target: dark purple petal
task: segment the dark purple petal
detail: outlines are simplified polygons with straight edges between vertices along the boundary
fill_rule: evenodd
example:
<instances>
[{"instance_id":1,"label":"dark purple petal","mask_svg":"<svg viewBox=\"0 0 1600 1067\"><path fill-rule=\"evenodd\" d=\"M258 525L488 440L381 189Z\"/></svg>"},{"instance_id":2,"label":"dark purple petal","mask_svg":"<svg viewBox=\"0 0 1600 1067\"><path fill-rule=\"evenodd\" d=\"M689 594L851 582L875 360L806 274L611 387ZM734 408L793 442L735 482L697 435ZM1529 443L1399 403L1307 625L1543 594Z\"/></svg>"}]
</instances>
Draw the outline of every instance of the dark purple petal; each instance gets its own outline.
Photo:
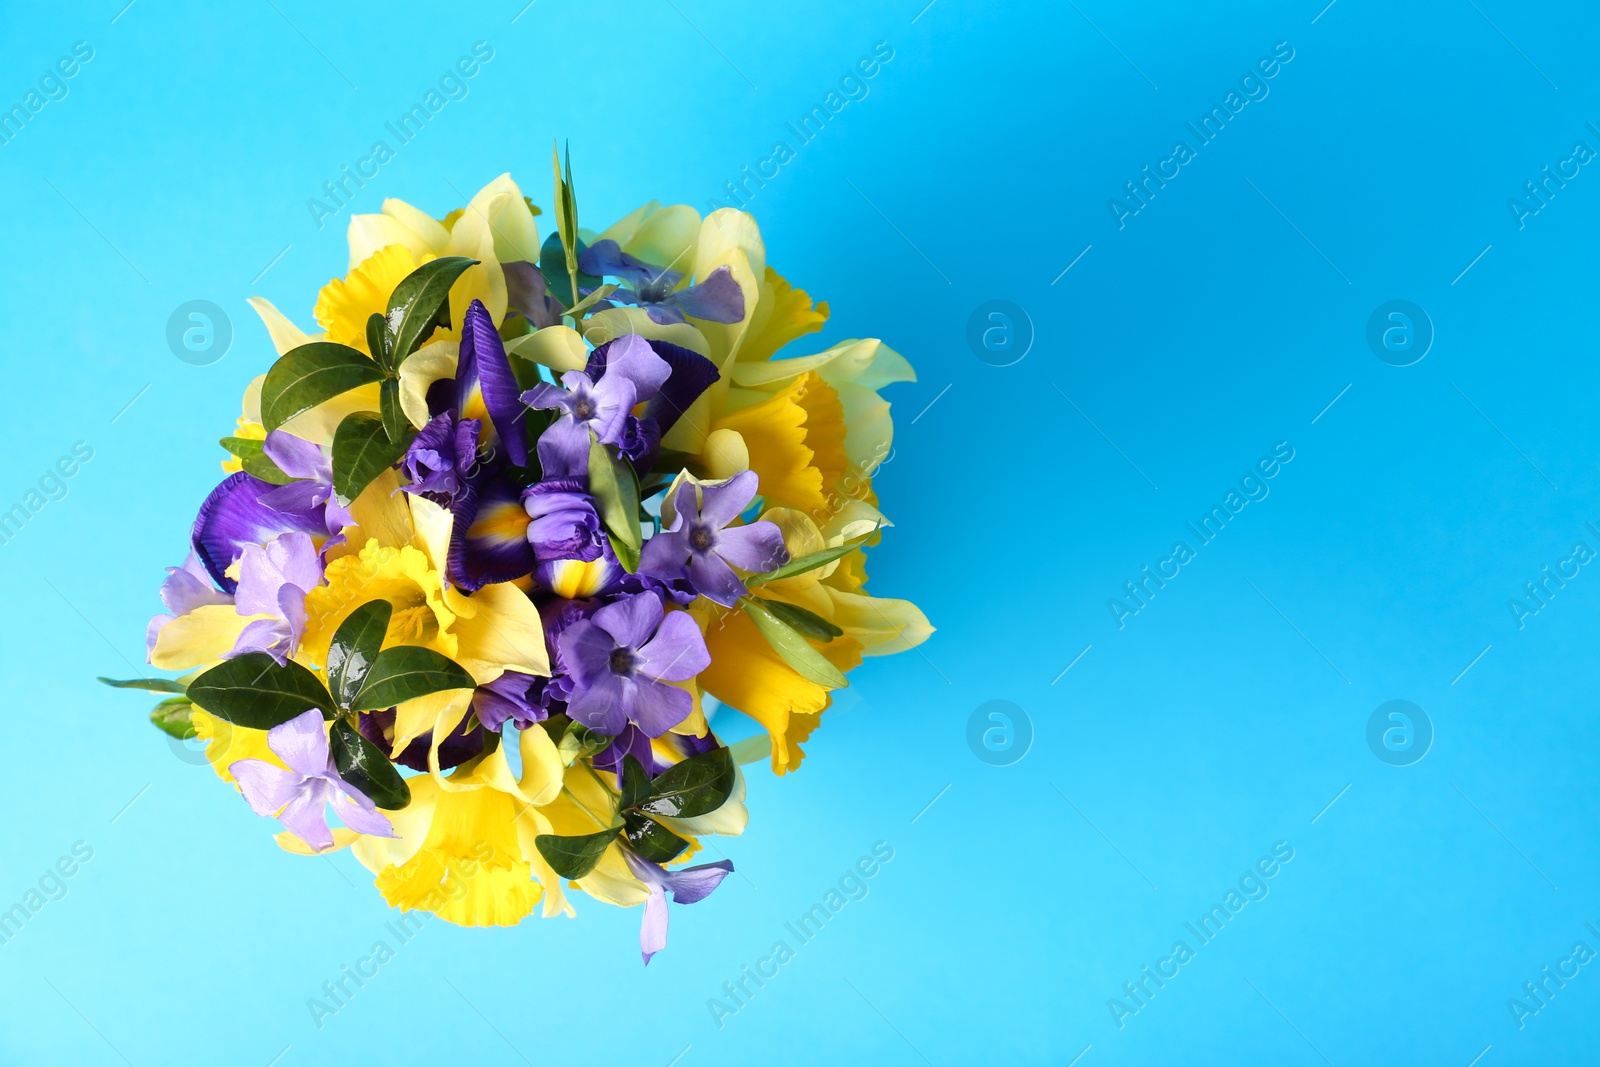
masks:
<instances>
[{"instance_id":1,"label":"dark purple petal","mask_svg":"<svg viewBox=\"0 0 1600 1067\"><path fill-rule=\"evenodd\" d=\"M660 600L652 595L643 594L619 598L593 614L593 622L610 634L619 647L636 649L646 644L662 621L664 610Z\"/></svg>"},{"instance_id":2,"label":"dark purple petal","mask_svg":"<svg viewBox=\"0 0 1600 1067\"><path fill-rule=\"evenodd\" d=\"M725 324L739 323L744 317L745 303L740 285L733 279L730 267L722 266L717 268L702 282L670 294L662 303L675 308L687 316Z\"/></svg>"},{"instance_id":3,"label":"dark purple petal","mask_svg":"<svg viewBox=\"0 0 1600 1067\"><path fill-rule=\"evenodd\" d=\"M402 487L412 492L430 494L449 500L460 492L468 475L475 465L480 424L476 419L458 420L453 410L447 410L433 417L411 442L401 463L401 470L410 483Z\"/></svg>"},{"instance_id":4,"label":"dark purple petal","mask_svg":"<svg viewBox=\"0 0 1600 1067\"><path fill-rule=\"evenodd\" d=\"M635 286L646 285L657 277L660 270L622 251L617 241L610 239L602 239L582 249L579 254L579 270L598 279L609 276L622 279Z\"/></svg>"},{"instance_id":5,"label":"dark purple petal","mask_svg":"<svg viewBox=\"0 0 1600 1067\"><path fill-rule=\"evenodd\" d=\"M264 543L280 533L295 531L307 532L319 542L328 536L327 520L321 507L297 511L281 511L261 504L261 497L276 487L245 472L239 472L231 475L215 488L200 508L190 536L194 550L213 580L227 592L233 592L237 585L225 572L247 545Z\"/></svg>"},{"instance_id":6,"label":"dark purple petal","mask_svg":"<svg viewBox=\"0 0 1600 1067\"><path fill-rule=\"evenodd\" d=\"M548 713L545 708L534 703L535 693L546 679L507 670L492 682L477 687L472 698L471 708L481 723L489 730L498 732L506 721L514 721L518 729L528 729L535 723L546 718Z\"/></svg>"},{"instance_id":7,"label":"dark purple petal","mask_svg":"<svg viewBox=\"0 0 1600 1067\"><path fill-rule=\"evenodd\" d=\"M641 419L629 414L625 418L618 449L621 455L633 463L636 469L642 473L649 470L659 452L661 436L660 428L653 418L647 417Z\"/></svg>"},{"instance_id":8,"label":"dark purple petal","mask_svg":"<svg viewBox=\"0 0 1600 1067\"><path fill-rule=\"evenodd\" d=\"M486 309L480 300L474 299L463 316L457 373L457 411L462 417L478 416L480 403L489 422L500 438L512 463L518 466L527 465L527 454L520 389L513 374L504 346Z\"/></svg>"},{"instance_id":9,"label":"dark purple petal","mask_svg":"<svg viewBox=\"0 0 1600 1067\"><path fill-rule=\"evenodd\" d=\"M567 558L589 562L599 558L603 551L601 524L585 481L577 478L547 479L523 491L523 505L530 520L525 534L539 563Z\"/></svg>"},{"instance_id":10,"label":"dark purple petal","mask_svg":"<svg viewBox=\"0 0 1600 1067\"><path fill-rule=\"evenodd\" d=\"M473 715L467 715L439 746L440 770L452 768L482 754L491 735ZM392 749L396 711L389 709L359 715L358 726L361 734L376 745L387 755ZM394 761L398 764L417 771L429 771L428 758L432 742L432 731L428 731L408 744Z\"/></svg>"},{"instance_id":11,"label":"dark purple petal","mask_svg":"<svg viewBox=\"0 0 1600 1067\"><path fill-rule=\"evenodd\" d=\"M675 611L666 615L653 637L635 652L635 668L639 675L659 680L684 681L698 674L709 666L710 658L704 638L691 616L687 612Z\"/></svg>"},{"instance_id":12,"label":"dark purple petal","mask_svg":"<svg viewBox=\"0 0 1600 1067\"><path fill-rule=\"evenodd\" d=\"M528 542L529 516L522 506L520 488L502 475L487 471L477 482L469 482L453 503L454 519L448 556L447 572L451 581L469 593L492 583L511 581L529 574L536 564L532 547Z\"/></svg>"},{"instance_id":13,"label":"dark purple petal","mask_svg":"<svg viewBox=\"0 0 1600 1067\"><path fill-rule=\"evenodd\" d=\"M743 526L726 527L716 535L714 550L724 560L748 572L764 573L788 562L788 554L780 528L770 521L759 521Z\"/></svg>"},{"instance_id":14,"label":"dark purple petal","mask_svg":"<svg viewBox=\"0 0 1600 1067\"><path fill-rule=\"evenodd\" d=\"M667 765L656 759L651 738L637 726L629 724L616 736L611 744L593 757L592 764L596 770L620 774L625 756L632 755L652 777L666 769Z\"/></svg>"},{"instance_id":15,"label":"dark purple petal","mask_svg":"<svg viewBox=\"0 0 1600 1067\"><path fill-rule=\"evenodd\" d=\"M652 350L669 365L670 374L658 393L647 405L642 417L656 420L662 435L666 434L689 408L720 376L715 364L705 357L688 349L667 342L649 341Z\"/></svg>"}]
</instances>

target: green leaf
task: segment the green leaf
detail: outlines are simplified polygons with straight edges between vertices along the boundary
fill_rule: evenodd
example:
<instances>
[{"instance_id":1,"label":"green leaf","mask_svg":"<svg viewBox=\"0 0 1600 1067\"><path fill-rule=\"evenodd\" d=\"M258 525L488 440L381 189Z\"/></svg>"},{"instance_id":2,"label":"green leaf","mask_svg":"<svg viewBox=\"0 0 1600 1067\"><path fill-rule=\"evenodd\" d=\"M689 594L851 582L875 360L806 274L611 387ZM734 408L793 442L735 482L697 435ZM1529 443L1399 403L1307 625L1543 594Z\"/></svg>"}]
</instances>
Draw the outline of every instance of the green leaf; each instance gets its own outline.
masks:
<instances>
[{"instance_id":1,"label":"green leaf","mask_svg":"<svg viewBox=\"0 0 1600 1067\"><path fill-rule=\"evenodd\" d=\"M689 846L689 842L657 822L638 812L628 811L623 816L625 835L630 845L640 857L652 863L665 864L678 856Z\"/></svg>"},{"instance_id":2,"label":"green leaf","mask_svg":"<svg viewBox=\"0 0 1600 1067\"><path fill-rule=\"evenodd\" d=\"M775 651L800 675L817 684L831 689L842 688L848 684L843 674L791 626L777 617L764 602L749 597L741 599L740 604Z\"/></svg>"},{"instance_id":3,"label":"green leaf","mask_svg":"<svg viewBox=\"0 0 1600 1067\"><path fill-rule=\"evenodd\" d=\"M648 800L638 805L640 811L659 816L687 818L707 814L722 806L732 792L736 778L736 769L728 749L722 747L681 761L660 774L652 781Z\"/></svg>"},{"instance_id":4,"label":"green leaf","mask_svg":"<svg viewBox=\"0 0 1600 1067\"><path fill-rule=\"evenodd\" d=\"M410 441L411 434L404 434L399 440L391 439L382 418L372 412L355 412L343 418L335 432L332 451L333 488L340 505L347 506L374 480L403 456Z\"/></svg>"},{"instance_id":5,"label":"green leaf","mask_svg":"<svg viewBox=\"0 0 1600 1067\"><path fill-rule=\"evenodd\" d=\"M827 620L804 608L778 601L764 600L760 602L781 621L807 638L827 642L843 634L843 630Z\"/></svg>"},{"instance_id":6,"label":"green leaf","mask_svg":"<svg viewBox=\"0 0 1600 1067\"><path fill-rule=\"evenodd\" d=\"M403 809L410 803L411 795L408 784L383 752L343 719L335 722L330 732L330 751L339 774L344 780L367 796L379 808L393 811Z\"/></svg>"},{"instance_id":7,"label":"green leaf","mask_svg":"<svg viewBox=\"0 0 1600 1067\"><path fill-rule=\"evenodd\" d=\"M272 459L265 454L262 441L237 437L224 437L219 442L222 446L240 460L244 471L256 477L275 485L287 484L292 478L282 471Z\"/></svg>"},{"instance_id":8,"label":"green leaf","mask_svg":"<svg viewBox=\"0 0 1600 1067\"><path fill-rule=\"evenodd\" d=\"M382 368L366 355L351 347L330 342L313 342L294 349L282 356L267 373L262 389L261 408L263 423L268 431L276 430L295 416L354 388L379 381L385 376Z\"/></svg>"},{"instance_id":9,"label":"green leaf","mask_svg":"<svg viewBox=\"0 0 1600 1067\"><path fill-rule=\"evenodd\" d=\"M382 313L374 312L369 317L366 328L367 339L371 356L387 372L392 373L393 369L392 354L389 349L389 337L386 327L386 321Z\"/></svg>"},{"instance_id":10,"label":"green leaf","mask_svg":"<svg viewBox=\"0 0 1600 1067\"><path fill-rule=\"evenodd\" d=\"M409 421L402 408L400 401L400 384L398 379L385 379L380 386L380 415L385 432L390 442L398 442L405 438L410 427Z\"/></svg>"},{"instance_id":11,"label":"green leaf","mask_svg":"<svg viewBox=\"0 0 1600 1067\"><path fill-rule=\"evenodd\" d=\"M161 702L150 714L150 721L163 732L179 740L186 740L197 735L191 720L193 706L187 698L174 698Z\"/></svg>"},{"instance_id":12,"label":"green leaf","mask_svg":"<svg viewBox=\"0 0 1600 1067\"><path fill-rule=\"evenodd\" d=\"M558 753L563 766L570 766L575 760L596 754L610 745L613 738L590 730L582 724L562 716L557 716L546 720L543 724L557 743Z\"/></svg>"},{"instance_id":13,"label":"green leaf","mask_svg":"<svg viewBox=\"0 0 1600 1067\"><path fill-rule=\"evenodd\" d=\"M175 680L159 678L150 678L123 680L117 680L100 676L97 680L104 684L116 688L140 689L155 692L174 693L181 694L185 693L185 686Z\"/></svg>"},{"instance_id":14,"label":"green leaf","mask_svg":"<svg viewBox=\"0 0 1600 1067\"><path fill-rule=\"evenodd\" d=\"M576 301L572 287L572 279L567 270L566 254L561 234L551 232L541 247L538 265L549 293L560 301L564 307L571 308ZM603 282L603 278L580 272L576 275L579 288L595 288ZM588 247L581 239L576 245L580 254Z\"/></svg>"},{"instance_id":15,"label":"green leaf","mask_svg":"<svg viewBox=\"0 0 1600 1067\"><path fill-rule=\"evenodd\" d=\"M572 186L569 145L566 159L565 174L563 175L560 157L553 142L552 159L555 175L556 209L558 228L565 254L565 265L570 284L570 290L574 295L579 287L578 276L578 233L575 195ZM570 306L571 300L565 302Z\"/></svg>"},{"instance_id":16,"label":"green leaf","mask_svg":"<svg viewBox=\"0 0 1600 1067\"><path fill-rule=\"evenodd\" d=\"M535 845L546 861L559 876L566 879L580 879L593 870L622 827L616 826L589 835L565 836L548 834L535 836Z\"/></svg>"},{"instance_id":17,"label":"green leaf","mask_svg":"<svg viewBox=\"0 0 1600 1067\"><path fill-rule=\"evenodd\" d=\"M378 655L392 615L392 606L389 601L380 599L367 602L353 611L335 632L328 653L326 672L332 694L341 707L347 707L360 691Z\"/></svg>"},{"instance_id":18,"label":"green leaf","mask_svg":"<svg viewBox=\"0 0 1600 1067\"><path fill-rule=\"evenodd\" d=\"M193 703L216 717L237 725L265 730L289 721L309 709L318 708L329 718L335 706L331 696L316 675L293 659L280 666L267 653L255 652L228 659L206 671L189 684L187 695Z\"/></svg>"},{"instance_id":19,"label":"green leaf","mask_svg":"<svg viewBox=\"0 0 1600 1067\"><path fill-rule=\"evenodd\" d=\"M447 256L427 262L415 270L397 285L388 301L386 320L392 340L391 363L397 371L405 359L431 335L435 327L448 323L448 298L451 287L464 271L479 262L465 257Z\"/></svg>"},{"instance_id":20,"label":"green leaf","mask_svg":"<svg viewBox=\"0 0 1600 1067\"><path fill-rule=\"evenodd\" d=\"M873 532L840 545L831 547L795 558L772 571L746 579L746 586L753 586L790 577L816 569L843 557L861 547L867 539L877 533L876 528Z\"/></svg>"},{"instance_id":21,"label":"green leaf","mask_svg":"<svg viewBox=\"0 0 1600 1067\"><path fill-rule=\"evenodd\" d=\"M576 317L581 317L593 306L600 301L608 297L620 287L613 283L606 283L596 286L589 294L567 309L567 314ZM580 281L587 276L580 275Z\"/></svg>"},{"instance_id":22,"label":"green leaf","mask_svg":"<svg viewBox=\"0 0 1600 1067\"><path fill-rule=\"evenodd\" d=\"M639 761L631 755L625 755L621 780L620 798L618 802L619 811L635 807L645 799L650 790L650 776Z\"/></svg>"},{"instance_id":23,"label":"green leaf","mask_svg":"<svg viewBox=\"0 0 1600 1067\"><path fill-rule=\"evenodd\" d=\"M637 571L642 535L639 517L639 486L631 464L614 456L608 448L597 440L592 440L589 457L589 489L611 536L612 546L624 568L631 573Z\"/></svg>"},{"instance_id":24,"label":"green leaf","mask_svg":"<svg viewBox=\"0 0 1600 1067\"><path fill-rule=\"evenodd\" d=\"M378 654L360 691L350 704L350 710L357 711L387 709L410 699L450 689L471 689L476 686L472 676L456 663L434 650L419 646L400 645L385 649Z\"/></svg>"}]
</instances>

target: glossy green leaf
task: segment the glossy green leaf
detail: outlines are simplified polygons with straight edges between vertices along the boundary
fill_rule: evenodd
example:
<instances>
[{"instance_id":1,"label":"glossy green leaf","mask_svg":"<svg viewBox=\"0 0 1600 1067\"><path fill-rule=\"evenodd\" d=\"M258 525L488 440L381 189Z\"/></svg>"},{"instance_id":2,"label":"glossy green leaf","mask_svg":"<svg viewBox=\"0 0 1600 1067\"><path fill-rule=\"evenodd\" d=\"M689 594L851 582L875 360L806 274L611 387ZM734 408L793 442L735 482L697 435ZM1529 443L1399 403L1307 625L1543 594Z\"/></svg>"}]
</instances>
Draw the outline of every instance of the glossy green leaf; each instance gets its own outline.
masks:
<instances>
[{"instance_id":1,"label":"glossy green leaf","mask_svg":"<svg viewBox=\"0 0 1600 1067\"><path fill-rule=\"evenodd\" d=\"M343 418L335 432L332 450L333 489L340 505L347 506L374 480L403 456L410 441L411 433L402 434L399 440L391 439L380 416L370 412L355 412Z\"/></svg>"},{"instance_id":2,"label":"glossy green leaf","mask_svg":"<svg viewBox=\"0 0 1600 1067\"><path fill-rule=\"evenodd\" d=\"M371 357L387 372L392 372L393 368L392 354L389 349L390 338L386 326L386 320L382 313L374 312L367 319L366 334Z\"/></svg>"},{"instance_id":3,"label":"glossy green leaf","mask_svg":"<svg viewBox=\"0 0 1600 1067\"><path fill-rule=\"evenodd\" d=\"M352 389L379 381L385 376L382 368L366 355L351 347L330 342L313 342L294 349L282 356L267 373L262 389L261 406L263 424L268 431L277 429L297 415Z\"/></svg>"},{"instance_id":4,"label":"glossy green leaf","mask_svg":"<svg viewBox=\"0 0 1600 1067\"><path fill-rule=\"evenodd\" d=\"M800 675L817 684L831 689L842 688L848 684L843 674L805 639L797 630L777 617L764 602L747 597L740 600L740 604L775 651Z\"/></svg>"},{"instance_id":5,"label":"glossy green leaf","mask_svg":"<svg viewBox=\"0 0 1600 1067\"><path fill-rule=\"evenodd\" d=\"M623 816L625 835L630 845L640 857L652 863L665 864L678 856L689 846L689 842L657 822L639 812L627 811Z\"/></svg>"},{"instance_id":6,"label":"glossy green leaf","mask_svg":"<svg viewBox=\"0 0 1600 1067\"><path fill-rule=\"evenodd\" d=\"M410 426L400 402L400 384L398 380L390 378L383 381L380 386L380 415L388 439L392 442L398 442L405 438Z\"/></svg>"},{"instance_id":7,"label":"glossy green leaf","mask_svg":"<svg viewBox=\"0 0 1600 1067\"><path fill-rule=\"evenodd\" d=\"M842 629L818 615L804 608L780 601L765 600L760 602L781 621L807 638L820 641L827 642L843 634Z\"/></svg>"},{"instance_id":8,"label":"glossy green leaf","mask_svg":"<svg viewBox=\"0 0 1600 1067\"><path fill-rule=\"evenodd\" d=\"M433 650L420 646L400 645L381 650L367 674L363 687L350 704L350 710L356 711L388 709L407 700L446 690L475 688L475 683L471 675L452 660Z\"/></svg>"},{"instance_id":9,"label":"glossy green leaf","mask_svg":"<svg viewBox=\"0 0 1600 1067\"><path fill-rule=\"evenodd\" d=\"M707 814L722 806L732 792L736 779L736 769L728 749L721 747L708 752L687 758L658 775L652 782L648 798L638 806L639 810L653 815L687 818Z\"/></svg>"},{"instance_id":10,"label":"glossy green leaf","mask_svg":"<svg viewBox=\"0 0 1600 1067\"><path fill-rule=\"evenodd\" d=\"M379 808L393 811L403 809L410 803L411 795L408 784L394 765L380 749L343 719L333 723L329 736L330 751L336 768L343 779L368 797Z\"/></svg>"},{"instance_id":11,"label":"glossy green leaf","mask_svg":"<svg viewBox=\"0 0 1600 1067\"><path fill-rule=\"evenodd\" d=\"M103 677L98 677L98 681L111 687L137 689L158 692L183 694L186 690L184 685L172 679L151 678L120 680Z\"/></svg>"},{"instance_id":12,"label":"glossy green leaf","mask_svg":"<svg viewBox=\"0 0 1600 1067\"><path fill-rule=\"evenodd\" d=\"M639 487L631 464L614 456L606 446L595 440L591 442L589 460L589 489L611 536L612 546L624 568L631 573L637 571L642 535L639 516Z\"/></svg>"},{"instance_id":13,"label":"glossy green leaf","mask_svg":"<svg viewBox=\"0 0 1600 1067\"><path fill-rule=\"evenodd\" d=\"M430 337L436 326L447 325L449 314L448 298L451 287L464 271L479 262L465 257L447 256L424 263L399 283L389 298L385 320L393 342L390 347L392 365L397 370L411 353Z\"/></svg>"},{"instance_id":14,"label":"glossy green leaf","mask_svg":"<svg viewBox=\"0 0 1600 1067\"><path fill-rule=\"evenodd\" d=\"M347 707L360 691L374 662L377 658L394 609L389 601L380 599L367 602L356 609L345 619L333 636L328 653L326 672L330 689L339 706Z\"/></svg>"},{"instance_id":15,"label":"glossy green leaf","mask_svg":"<svg viewBox=\"0 0 1600 1067\"><path fill-rule=\"evenodd\" d=\"M280 666L268 653L254 652L229 659L206 671L189 684L187 695L194 704L216 717L237 725L266 730L292 719L311 708L317 708L330 718L334 707L333 699L317 676L293 659Z\"/></svg>"},{"instance_id":16,"label":"glossy green leaf","mask_svg":"<svg viewBox=\"0 0 1600 1067\"><path fill-rule=\"evenodd\" d=\"M621 780L620 797L618 803L619 810L626 810L637 806L647 797L650 787L650 776L640 762L631 755L625 755Z\"/></svg>"},{"instance_id":17,"label":"glossy green leaf","mask_svg":"<svg viewBox=\"0 0 1600 1067\"><path fill-rule=\"evenodd\" d=\"M239 459L243 470L247 473L275 485L287 484L292 479L278 467L276 463L265 454L262 441L238 437L224 437L218 442L232 454Z\"/></svg>"},{"instance_id":18,"label":"glossy green leaf","mask_svg":"<svg viewBox=\"0 0 1600 1067\"><path fill-rule=\"evenodd\" d=\"M547 834L535 836L535 845L546 861L559 876L566 879L579 879L591 872L622 827L616 826L589 835L565 836Z\"/></svg>"},{"instance_id":19,"label":"glossy green leaf","mask_svg":"<svg viewBox=\"0 0 1600 1067\"><path fill-rule=\"evenodd\" d=\"M170 736L182 740L186 740L197 735L191 720L193 706L187 698L173 698L159 703L150 714L150 721L159 729Z\"/></svg>"}]
</instances>

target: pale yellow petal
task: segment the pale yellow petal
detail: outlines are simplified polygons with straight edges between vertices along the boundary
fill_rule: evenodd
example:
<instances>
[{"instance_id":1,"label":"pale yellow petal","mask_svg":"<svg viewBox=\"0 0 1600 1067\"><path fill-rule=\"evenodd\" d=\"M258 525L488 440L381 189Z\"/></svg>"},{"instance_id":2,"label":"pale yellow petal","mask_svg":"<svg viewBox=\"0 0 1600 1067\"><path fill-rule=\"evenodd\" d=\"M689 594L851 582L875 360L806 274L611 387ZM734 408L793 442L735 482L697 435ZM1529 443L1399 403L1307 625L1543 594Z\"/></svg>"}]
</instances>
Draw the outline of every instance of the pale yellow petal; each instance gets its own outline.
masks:
<instances>
[{"instance_id":1,"label":"pale yellow petal","mask_svg":"<svg viewBox=\"0 0 1600 1067\"><path fill-rule=\"evenodd\" d=\"M355 412L378 412L380 385L372 383L342 393L291 419L280 428L298 437L319 445L331 446L335 431L344 418Z\"/></svg>"},{"instance_id":2,"label":"pale yellow petal","mask_svg":"<svg viewBox=\"0 0 1600 1067\"><path fill-rule=\"evenodd\" d=\"M166 624L159 632L150 659L152 665L163 670L186 670L200 665L218 662L233 648L245 626L253 620L271 618L267 615L240 616L231 604L204 605Z\"/></svg>"},{"instance_id":3,"label":"pale yellow petal","mask_svg":"<svg viewBox=\"0 0 1600 1067\"><path fill-rule=\"evenodd\" d=\"M558 373L574 370L582 370L587 364L589 349L581 335L573 328L563 325L551 325L506 343L507 353L550 368Z\"/></svg>"},{"instance_id":4,"label":"pale yellow petal","mask_svg":"<svg viewBox=\"0 0 1600 1067\"><path fill-rule=\"evenodd\" d=\"M541 615L530 598L510 582L485 585L469 598L477 609L473 617L458 619L452 629L459 642L457 660L481 685L492 681L507 669L547 677L550 672Z\"/></svg>"},{"instance_id":5,"label":"pale yellow petal","mask_svg":"<svg viewBox=\"0 0 1600 1067\"><path fill-rule=\"evenodd\" d=\"M311 342L314 338L298 328L269 301L259 297L251 297L248 302L262 320L279 355L282 355L295 348Z\"/></svg>"},{"instance_id":6,"label":"pale yellow petal","mask_svg":"<svg viewBox=\"0 0 1600 1067\"><path fill-rule=\"evenodd\" d=\"M909 601L855 594L825 587L833 603L833 610L823 615L844 630L847 635L861 642L863 655L886 655L910 649L924 642L933 632L933 628L922 611Z\"/></svg>"},{"instance_id":7,"label":"pale yellow petal","mask_svg":"<svg viewBox=\"0 0 1600 1067\"><path fill-rule=\"evenodd\" d=\"M459 341L454 338L442 338L420 348L405 360L399 369L400 401L402 409L413 426L418 429L425 427L430 418L426 399L428 390L436 381L454 377L459 357Z\"/></svg>"}]
</instances>

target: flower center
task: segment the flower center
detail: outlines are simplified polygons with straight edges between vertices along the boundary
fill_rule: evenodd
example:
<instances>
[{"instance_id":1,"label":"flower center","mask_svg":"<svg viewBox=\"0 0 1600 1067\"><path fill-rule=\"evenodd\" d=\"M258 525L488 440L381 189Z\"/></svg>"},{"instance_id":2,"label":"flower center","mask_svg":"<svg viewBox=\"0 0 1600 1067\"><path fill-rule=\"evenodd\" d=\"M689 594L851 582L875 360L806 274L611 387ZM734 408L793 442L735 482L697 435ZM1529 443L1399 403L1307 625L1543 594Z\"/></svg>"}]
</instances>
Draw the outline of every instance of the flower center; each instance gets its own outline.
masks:
<instances>
[{"instance_id":1,"label":"flower center","mask_svg":"<svg viewBox=\"0 0 1600 1067\"><path fill-rule=\"evenodd\" d=\"M690 547L697 552L704 552L712 546L712 533L709 527L702 525L696 525L691 529L688 539Z\"/></svg>"},{"instance_id":2,"label":"flower center","mask_svg":"<svg viewBox=\"0 0 1600 1067\"><path fill-rule=\"evenodd\" d=\"M629 675L633 673L636 662L636 657L631 649L619 647L613 650L610 655L610 667L613 673L620 675Z\"/></svg>"},{"instance_id":3,"label":"flower center","mask_svg":"<svg viewBox=\"0 0 1600 1067\"><path fill-rule=\"evenodd\" d=\"M597 407L592 400L585 398L577 401L574 407L574 414L576 421L587 421L593 419L597 412Z\"/></svg>"}]
</instances>

